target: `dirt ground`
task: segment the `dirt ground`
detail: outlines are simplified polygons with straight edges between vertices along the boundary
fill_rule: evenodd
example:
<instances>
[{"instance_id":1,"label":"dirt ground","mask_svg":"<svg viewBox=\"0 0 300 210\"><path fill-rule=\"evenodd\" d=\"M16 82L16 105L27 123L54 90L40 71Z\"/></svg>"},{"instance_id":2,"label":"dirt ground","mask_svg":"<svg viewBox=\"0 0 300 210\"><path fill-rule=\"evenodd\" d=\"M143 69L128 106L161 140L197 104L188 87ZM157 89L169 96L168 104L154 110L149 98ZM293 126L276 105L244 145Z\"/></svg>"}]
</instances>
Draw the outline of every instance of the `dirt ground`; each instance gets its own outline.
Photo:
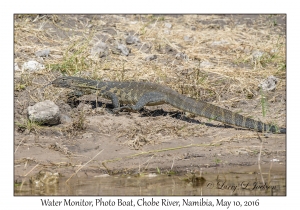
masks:
<instances>
[{"instance_id":1,"label":"dirt ground","mask_svg":"<svg viewBox=\"0 0 300 210\"><path fill-rule=\"evenodd\" d=\"M286 15L15 15L14 45L15 49L15 63L20 67L29 60L35 60L44 64L45 69L35 73L22 72L15 69L14 114L15 123L14 142L14 168L15 180L29 178L44 170L58 173L69 178L74 172L78 176L93 176L103 174L177 173L187 173L201 170L205 172L222 171L233 171L240 166L257 166L257 173L260 168L276 168L285 172L286 164L286 134L262 134L251 130L233 127L222 123L185 113L167 104L153 107L146 107L138 112L112 114L106 110L112 107L110 101L99 98L98 108L95 102L96 95L84 96L74 103L67 101L67 94L70 90L44 86L62 74L94 79L125 81L130 80L155 82L173 88L182 94L220 106L264 122L274 123L280 127L286 127L286 63L285 59L286 29ZM52 126L39 125L29 121L27 117L27 107L43 100L52 100L60 107L61 113L71 121ZM275 90L262 93L259 88L260 82L272 75L279 79ZM109 50L106 56L93 57L90 52L93 46L100 41L107 43ZM131 50L128 56L113 52L113 47L117 42L122 43ZM34 52L50 48L50 56L39 59ZM127 35L135 35L140 41L132 45L125 42ZM150 61L144 58L150 55L157 55L156 59ZM254 56L254 52L263 52L261 57Z\"/></svg>"}]
</instances>

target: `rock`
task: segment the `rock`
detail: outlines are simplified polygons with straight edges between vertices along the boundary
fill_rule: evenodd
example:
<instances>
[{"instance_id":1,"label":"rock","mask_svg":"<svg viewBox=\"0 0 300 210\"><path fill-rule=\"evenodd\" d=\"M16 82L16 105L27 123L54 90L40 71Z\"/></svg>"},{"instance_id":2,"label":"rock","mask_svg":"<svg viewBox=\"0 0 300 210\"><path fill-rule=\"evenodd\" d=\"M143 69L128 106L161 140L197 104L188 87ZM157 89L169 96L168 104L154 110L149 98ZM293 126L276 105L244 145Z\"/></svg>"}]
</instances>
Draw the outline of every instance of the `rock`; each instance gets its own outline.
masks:
<instances>
[{"instance_id":1,"label":"rock","mask_svg":"<svg viewBox=\"0 0 300 210\"><path fill-rule=\"evenodd\" d=\"M17 71L21 71L21 70L16 62L15 64L14 62L14 70Z\"/></svg>"},{"instance_id":2,"label":"rock","mask_svg":"<svg viewBox=\"0 0 300 210\"><path fill-rule=\"evenodd\" d=\"M81 136L84 138L92 138L93 137L93 133L85 133Z\"/></svg>"},{"instance_id":3,"label":"rock","mask_svg":"<svg viewBox=\"0 0 300 210\"><path fill-rule=\"evenodd\" d=\"M278 49L272 49L270 52L271 55L274 55L278 53Z\"/></svg>"},{"instance_id":4,"label":"rock","mask_svg":"<svg viewBox=\"0 0 300 210\"><path fill-rule=\"evenodd\" d=\"M52 172L44 170L42 170L37 174L31 177L30 180L30 184L31 182L34 186L39 188L45 186L49 186L58 184L59 180L59 176L60 176L58 172Z\"/></svg>"},{"instance_id":5,"label":"rock","mask_svg":"<svg viewBox=\"0 0 300 210\"><path fill-rule=\"evenodd\" d=\"M203 68L212 68L214 66L211 62L207 61L203 61L202 63L201 61L200 67Z\"/></svg>"},{"instance_id":6,"label":"rock","mask_svg":"<svg viewBox=\"0 0 300 210\"><path fill-rule=\"evenodd\" d=\"M184 53L180 52L176 54L175 57L177 59L188 59L188 56Z\"/></svg>"},{"instance_id":7,"label":"rock","mask_svg":"<svg viewBox=\"0 0 300 210\"><path fill-rule=\"evenodd\" d=\"M165 23L165 27L171 29L172 28L172 24L170 23Z\"/></svg>"},{"instance_id":8,"label":"rock","mask_svg":"<svg viewBox=\"0 0 300 210\"><path fill-rule=\"evenodd\" d=\"M135 45L140 49L138 50L144 53L149 54L151 50L152 46L151 45L147 43L142 43L144 44L139 44Z\"/></svg>"},{"instance_id":9,"label":"rock","mask_svg":"<svg viewBox=\"0 0 300 210\"><path fill-rule=\"evenodd\" d=\"M122 52L122 54L127 56L127 54L128 56L130 51L129 50L125 45L121 44L117 44L117 45L116 47L112 47L112 53L117 54L121 54Z\"/></svg>"},{"instance_id":10,"label":"rock","mask_svg":"<svg viewBox=\"0 0 300 210\"><path fill-rule=\"evenodd\" d=\"M153 173L149 173L148 176L148 177L152 178L153 177L159 176L157 174Z\"/></svg>"},{"instance_id":11,"label":"rock","mask_svg":"<svg viewBox=\"0 0 300 210\"><path fill-rule=\"evenodd\" d=\"M150 61L156 59L157 59L157 55L150 55L146 57L145 58L146 61Z\"/></svg>"},{"instance_id":12,"label":"rock","mask_svg":"<svg viewBox=\"0 0 300 210\"><path fill-rule=\"evenodd\" d=\"M197 28L195 26L191 26L190 29L194 31L196 31Z\"/></svg>"},{"instance_id":13,"label":"rock","mask_svg":"<svg viewBox=\"0 0 300 210\"><path fill-rule=\"evenodd\" d=\"M127 44L135 44L139 42L139 38L135 36L131 35L130 35L125 39L127 40L125 40Z\"/></svg>"},{"instance_id":14,"label":"rock","mask_svg":"<svg viewBox=\"0 0 300 210\"><path fill-rule=\"evenodd\" d=\"M221 46L229 44L229 42L225 40L222 40L218 41L213 41L211 44L211 46Z\"/></svg>"},{"instance_id":15,"label":"rock","mask_svg":"<svg viewBox=\"0 0 300 210\"><path fill-rule=\"evenodd\" d=\"M280 162L280 160L279 159L275 159L275 158L269 161L274 162Z\"/></svg>"},{"instance_id":16,"label":"rock","mask_svg":"<svg viewBox=\"0 0 300 210\"><path fill-rule=\"evenodd\" d=\"M167 54L171 54L176 55L177 54L177 50L173 49L171 46L167 44L164 49L164 53Z\"/></svg>"},{"instance_id":17,"label":"rock","mask_svg":"<svg viewBox=\"0 0 300 210\"><path fill-rule=\"evenodd\" d=\"M60 123L60 112L59 108L53 101L47 100L42 102L37 103L33 106L29 106L27 109L28 113L28 116L31 121L37 122L42 124L55 125Z\"/></svg>"},{"instance_id":18,"label":"rock","mask_svg":"<svg viewBox=\"0 0 300 210\"><path fill-rule=\"evenodd\" d=\"M72 118L65 114L61 114L60 117L60 122L63 124L68 124L73 122Z\"/></svg>"},{"instance_id":19,"label":"rock","mask_svg":"<svg viewBox=\"0 0 300 210\"><path fill-rule=\"evenodd\" d=\"M129 23L133 25L137 24L139 22L137 21L130 21Z\"/></svg>"},{"instance_id":20,"label":"rock","mask_svg":"<svg viewBox=\"0 0 300 210\"><path fill-rule=\"evenodd\" d=\"M46 49L44 50L38 51L34 54L38 57L48 57L50 53L50 50L48 49Z\"/></svg>"},{"instance_id":21,"label":"rock","mask_svg":"<svg viewBox=\"0 0 300 210\"><path fill-rule=\"evenodd\" d=\"M263 52L256 50L254 52L253 50L252 56L253 60L258 60L263 56L264 52Z\"/></svg>"},{"instance_id":22,"label":"rock","mask_svg":"<svg viewBox=\"0 0 300 210\"><path fill-rule=\"evenodd\" d=\"M193 38L189 36L184 35L186 36L183 37L184 41L188 42L193 41Z\"/></svg>"},{"instance_id":23,"label":"rock","mask_svg":"<svg viewBox=\"0 0 300 210\"><path fill-rule=\"evenodd\" d=\"M109 177L111 175L107 174L102 174L100 175L96 175L93 177L103 177L101 178L105 177Z\"/></svg>"},{"instance_id":24,"label":"rock","mask_svg":"<svg viewBox=\"0 0 300 210\"><path fill-rule=\"evenodd\" d=\"M163 33L167 34L170 34L170 30L166 29L165 30L164 28Z\"/></svg>"},{"instance_id":25,"label":"rock","mask_svg":"<svg viewBox=\"0 0 300 210\"><path fill-rule=\"evenodd\" d=\"M108 55L108 49L107 44L101 41L97 42L92 48L91 51L91 55L94 56L99 56L100 58L104 57Z\"/></svg>"},{"instance_id":26,"label":"rock","mask_svg":"<svg viewBox=\"0 0 300 210\"><path fill-rule=\"evenodd\" d=\"M219 24L208 24L206 28L211 29L215 29L219 30L221 27Z\"/></svg>"},{"instance_id":27,"label":"rock","mask_svg":"<svg viewBox=\"0 0 300 210\"><path fill-rule=\"evenodd\" d=\"M124 54L125 56L129 55L129 50L126 46L122 44L118 44L117 49L121 51L123 55Z\"/></svg>"},{"instance_id":28,"label":"rock","mask_svg":"<svg viewBox=\"0 0 300 210\"><path fill-rule=\"evenodd\" d=\"M113 27L107 27L109 28L105 28L101 31L107 33L113 36L117 35L117 32L115 28Z\"/></svg>"},{"instance_id":29,"label":"rock","mask_svg":"<svg viewBox=\"0 0 300 210\"><path fill-rule=\"evenodd\" d=\"M275 90L276 86L277 83L279 79L275 77L272 75L270 76L266 79L261 82L259 86L260 87L264 90L267 91L271 91Z\"/></svg>"},{"instance_id":30,"label":"rock","mask_svg":"<svg viewBox=\"0 0 300 210\"><path fill-rule=\"evenodd\" d=\"M22 67L22 72L27 71L32 72L39 71L45 68L43 64L41 64L36 61L29 61L25 63L24 63Z\"/></svg>"}]
</instances>

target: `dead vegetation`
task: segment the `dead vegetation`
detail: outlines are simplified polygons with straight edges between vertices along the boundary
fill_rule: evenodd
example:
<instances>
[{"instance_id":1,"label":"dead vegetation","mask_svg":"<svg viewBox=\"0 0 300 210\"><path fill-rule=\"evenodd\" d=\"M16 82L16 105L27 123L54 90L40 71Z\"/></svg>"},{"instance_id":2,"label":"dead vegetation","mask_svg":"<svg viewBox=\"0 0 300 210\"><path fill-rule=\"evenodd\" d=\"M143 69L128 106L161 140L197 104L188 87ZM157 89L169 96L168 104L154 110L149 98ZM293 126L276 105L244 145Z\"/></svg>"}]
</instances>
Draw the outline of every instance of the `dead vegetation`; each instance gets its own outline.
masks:
<instances>
[{"instance_id":1,"label":"dead vegetation","mask_svg":"<svg viewBox=\"0 0 300 210\"><path fill-rule=\"evenodd\" d=\"M87 124L86 115L84 111L81 111L77 114L73 113L72 119L73 119L71 123L62 129L62 131L66 133L68 137L73 137L77 135L78 135L78 133L85 131L87 127Z\"/></svg>"},{"instance_id":2,"label":"dead vegetation","mask_svg":"<svg viewBox=\"0 0 300 210\"><path fill-rule=\"evenodd\" d=\"M204 100L214 104L266 122L273 122L285 128L286 62L286 43L285 26L280 25L278 21L285 22L285 16L261 15L245 18L233 15L181 15L177 16L167 15L15 15L14 37L15 61L20 67L29 60L36 60L44 64L45 69L39 72L33 73L15 71L15 118L16 126L21 130L35 131L38 127L30 122L21 120L26 118L26 106L48 99L58 103L67 103L66 96L69 91L45 85L61 75L72 75L92 79L126 81L130 80L155 82L170 87L182 94L192 97L198 100ZM98 126L97 135L109 135L124 140L123 144L132 149L143 149L147 145L155 145L181 138L188 139L206 137L219 138L218 134L204 123L214 123L207 119L200 119L190 115L188 120L177 120L168 116L167 120L162 121L149 117L151 121L141 123L133 119L130 124L116 126L111 124L105 124L105 118ZM85 132L91 125L87 118L98 114L92 111L78 113L67 127L59 128L63 134L71 139ZM119 43L124 44L128 35L136 36L141 41L136 44L127 45L131 53L127 56L115 53L112 47ZM260 82L272 74L280 80L274 92L261 93L259 87ZM91 55L91 48L100 41L106 43L110 48L107 56L97 57ZM35 56L35 52L46 48L50 50L50 56L44 58ZM157 58L151 61L145 60L146 56L157 54ZM225 138L246 141L245 139L233 135ZM175 110L171 107L165 105L163 109L169 113ZM248 140L256 137L245 135ZM109 118L116 117L109 114ZM67 155L73 154L69 150ZM188 123L192 121L197 123Z\"/></svg>"},{"instance_id":3,"label":"dead vegetation","mask_svg":"<svg viewBox=\"0 0 300 210\"><path fill-rule=\"evenodd\" d=\"M280 90L285 91L285 37L284 32L276 33L274 28L269 26L272 17L265 15L256 19L257 23L252 23L256 28L248 27L245 23L238 24L234 16L228 16L220 17L212 15L208 16L200 15L186 15L176 18L159 15L128 15L122 16L114 15L98 17L92 15L88 16L48 15L34 17L35 22L32 21L33 16L17 16L15 18L15 46L16 62L20 65L30 58L35 58L34 52L43 48L45 42L51 50L50 57L43 59L46 69L44 73L39 73L48 81L53 80L58 73L73 75L102 80L145 80L160 83L171 87L181 93L197 99L205 100L232 105L230 99L235 98L248 99L259 95L258 88L259 82L268 76L273 75L282 79L278 84L277 93L281 94ZM93 45L100 41L113 45L117 42L123 42L130 33L138 37L141 42L137 45L128 45L132 52L127 57L110 52L109 56L101 58L93 57L90 52ZM28 82L24 82L24 75L22 74L21 81L16 83L16 90L21 90L28 86ZM158 55L157 59L149 62L144 59L149 53ZM209 21L214 22L222 21L217 28L211 26L214 24L202 24ZM252 54L257 51L262 52L262 56L257 58ZM186 57L176 57L176 53L184 53ZM64 24L71 25L77 24L77 28L67 26L63 28ZM179 20L185 21L186 25L179 24ZM166 23L171 24L171 28L165 27ZM200 65L207 62L208 66ZM265 24L259 24L259 20ZM50 95L46 98L52 99Z\"/></svg>"}]
</instances>

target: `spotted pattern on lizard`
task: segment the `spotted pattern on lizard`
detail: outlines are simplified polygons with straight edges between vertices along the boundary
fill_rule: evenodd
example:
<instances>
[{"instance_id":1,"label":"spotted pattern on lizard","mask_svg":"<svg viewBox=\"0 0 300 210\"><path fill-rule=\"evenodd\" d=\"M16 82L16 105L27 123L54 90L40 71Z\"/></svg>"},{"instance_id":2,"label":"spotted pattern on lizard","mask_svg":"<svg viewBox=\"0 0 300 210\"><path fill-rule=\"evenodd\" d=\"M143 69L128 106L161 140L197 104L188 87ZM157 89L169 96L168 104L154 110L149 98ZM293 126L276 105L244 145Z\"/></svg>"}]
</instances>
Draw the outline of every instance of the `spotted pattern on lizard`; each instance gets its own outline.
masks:
<instances>
[{"instance_id":1,"label":"spotted pattern on lizard","mask_svg":"<svg viewBox=\"0 0 300 210\"><path fill-rule=\"evenodd\" d=\"M198 101L181 94L168 87L153 83L145 82L136 82L98 81L75 77L68 76L55 79L51 84L55 87L67 88L75 90L78 95L96 94L100 96L111 100L114 107L113 111L118 112L124 109L136 111L141 110L145 105L150 106L164 104L169 104L179 109L204 117L232 125L255 130L261 132L286 133L286 128L278 128L274 125L270 125L241 115L228 110L203 101ZM128 104L125 106L120 107L120 104Z\"/></svg>"}]
</instances>

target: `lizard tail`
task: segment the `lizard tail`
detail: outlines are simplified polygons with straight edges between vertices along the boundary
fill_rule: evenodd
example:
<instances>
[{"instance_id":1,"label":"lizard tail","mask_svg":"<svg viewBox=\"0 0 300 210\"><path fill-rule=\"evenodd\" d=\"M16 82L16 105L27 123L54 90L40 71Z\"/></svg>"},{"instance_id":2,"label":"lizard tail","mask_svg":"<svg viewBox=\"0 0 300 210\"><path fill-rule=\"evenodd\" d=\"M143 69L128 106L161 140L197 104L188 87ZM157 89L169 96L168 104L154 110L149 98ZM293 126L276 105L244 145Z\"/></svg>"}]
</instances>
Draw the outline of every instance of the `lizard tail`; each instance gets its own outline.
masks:
<instances>
[{"instance_id":1,"label":"lizard tail","mask_svg":"<svg viewBox=\"0 0 300 210\"><path fill-rule=\"evenodd\" d=\"M201 101L197 101L191 98L184 96L176 96L178 97L171 96L173 97L168 97L167 102L175 107L194 114L218 121L228 124L251 129L261 132L286 133L286 128L279 128L274 125L270 125L241 115L220 107Z\"/></svg>"}]
</instances>

